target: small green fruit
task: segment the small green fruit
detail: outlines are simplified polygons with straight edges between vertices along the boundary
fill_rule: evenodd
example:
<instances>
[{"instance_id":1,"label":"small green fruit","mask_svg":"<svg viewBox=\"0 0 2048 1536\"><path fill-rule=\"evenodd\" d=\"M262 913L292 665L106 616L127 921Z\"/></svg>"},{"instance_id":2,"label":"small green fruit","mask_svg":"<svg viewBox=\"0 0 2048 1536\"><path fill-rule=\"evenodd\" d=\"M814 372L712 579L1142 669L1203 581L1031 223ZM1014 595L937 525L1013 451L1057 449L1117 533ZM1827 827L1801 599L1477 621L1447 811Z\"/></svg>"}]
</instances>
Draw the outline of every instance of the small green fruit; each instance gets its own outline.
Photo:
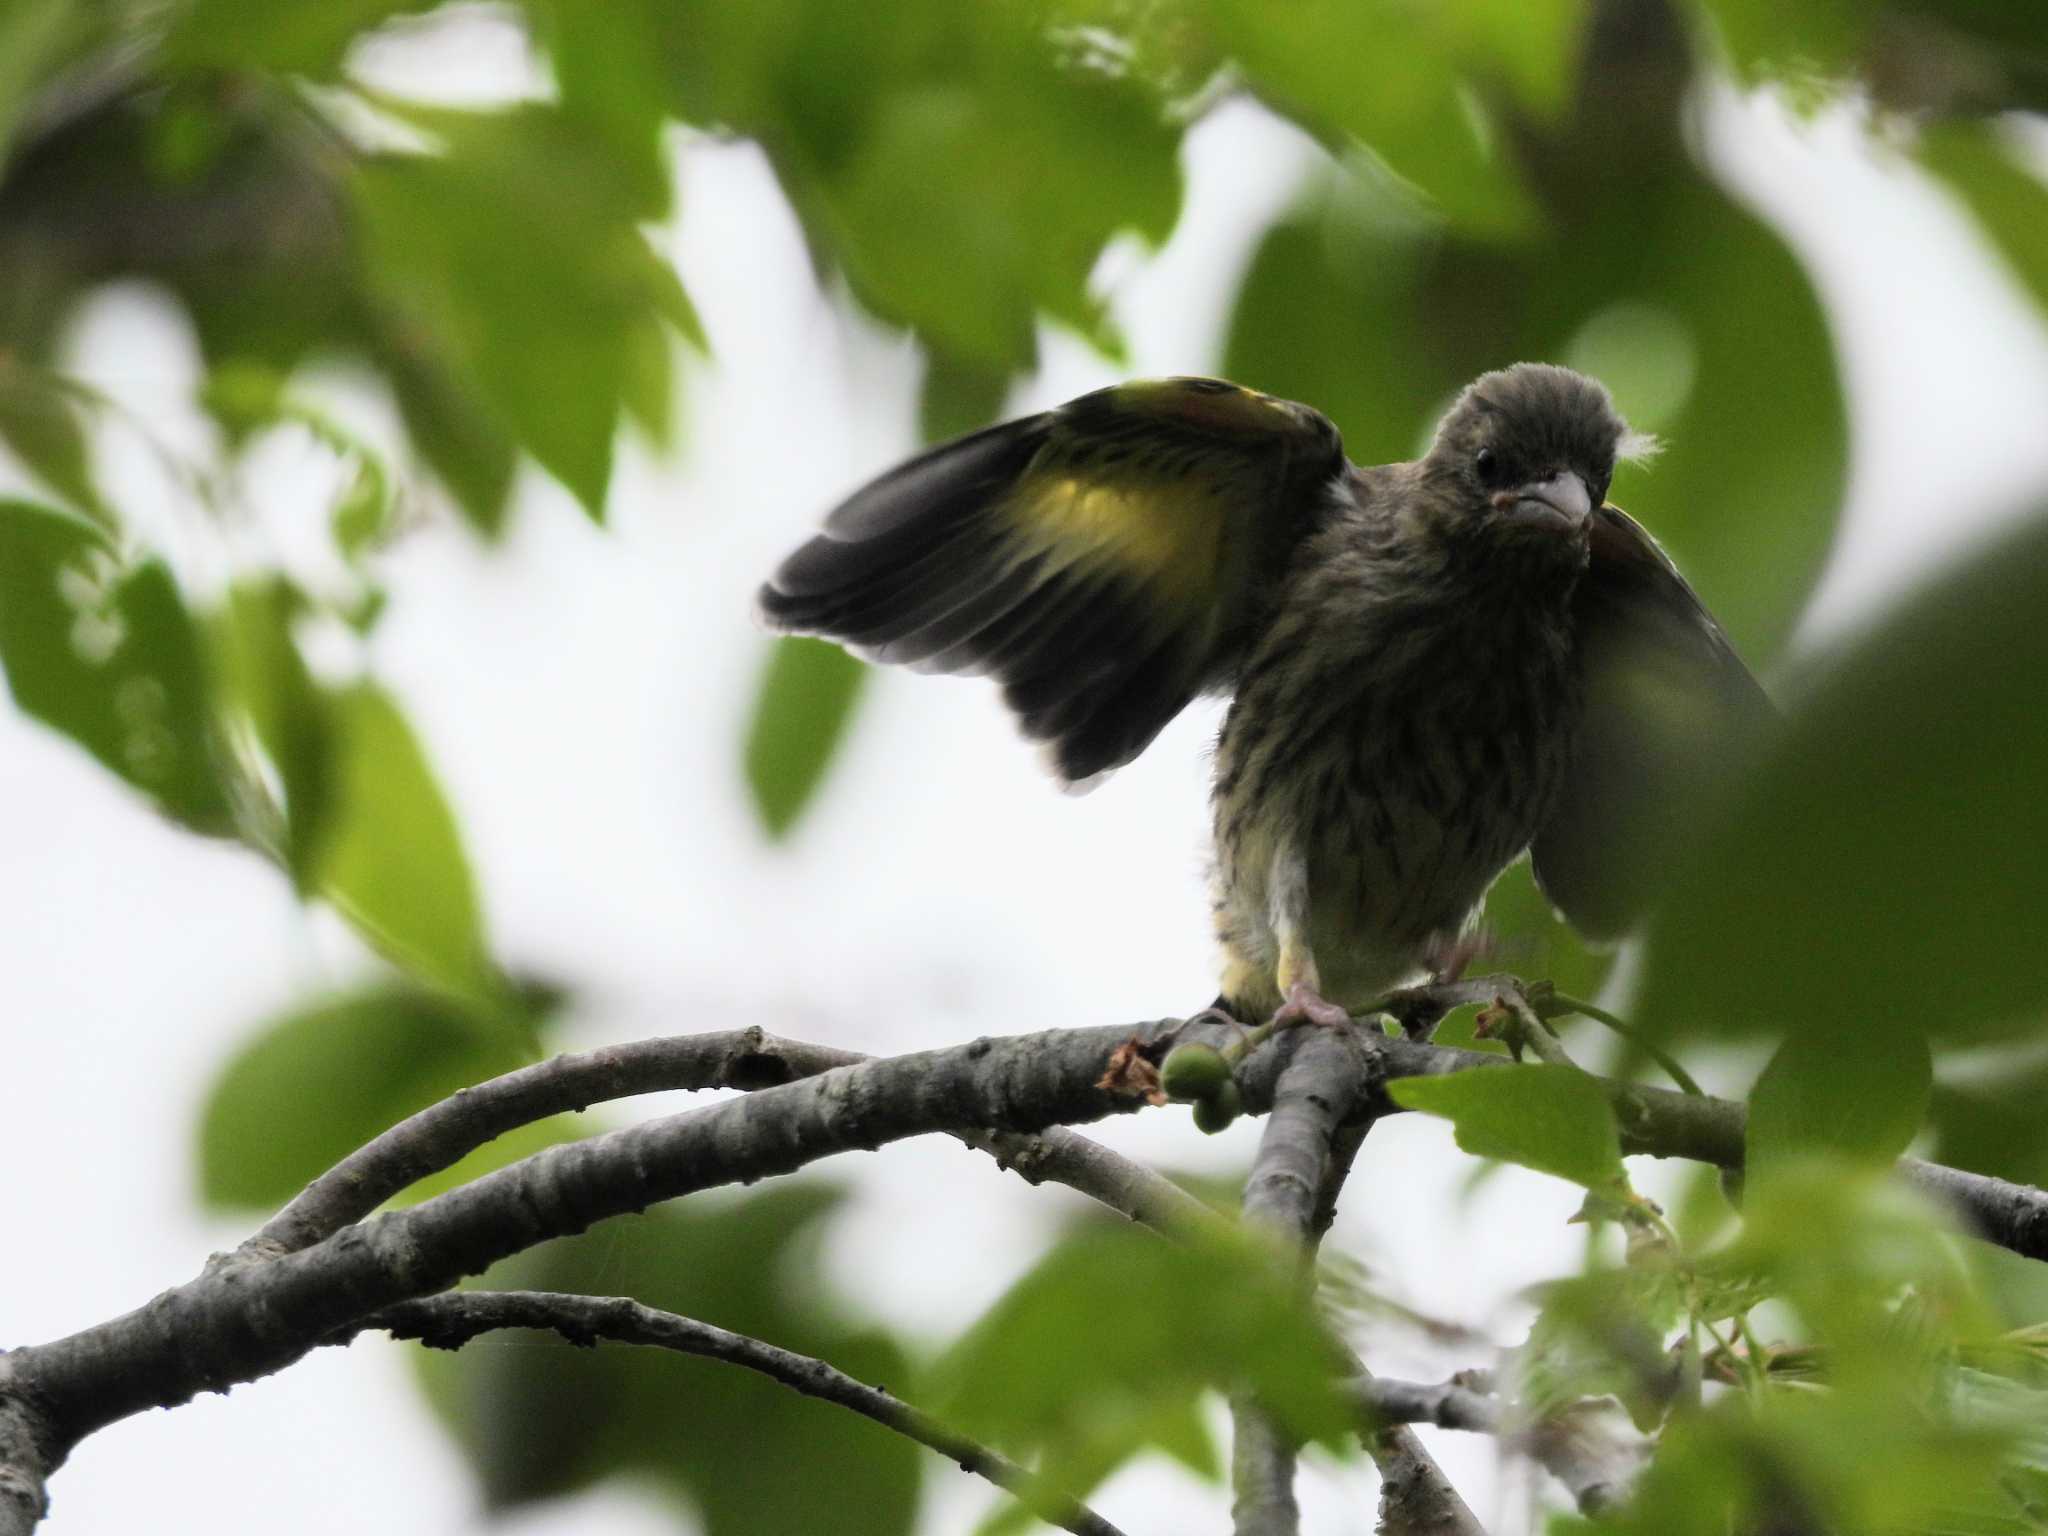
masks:
<instances>
[{"instance_id":1,"label":"small green fruit","mask_svg":"<svg viewBox=\"0 0 2048 1536\"><path fill-rule=\"evenodd\" d=\"M1199 1043L1189 1043L1175 1046L1166 1056L1161 1068L1161 1084L1169 1098L1180 1101L1200 1101L1208 1099L1232 1080L1230 1064L1215 1047Z\"/></svg>"},{"instance_id":2,"label":"small green fruit","mask_svg":"<svg viewBox=\"0 0 2048 1536\"><path fill-rule=\"evenodd\" d=\"M1195 1126L1206 1134L1215 1134L1225 1129L1241 1114L1243 1107L1240 1093L1234 1081L1226 1080L1214 1094L1195 1102L1193 1116Z\"/></svg>"}]
</instances>

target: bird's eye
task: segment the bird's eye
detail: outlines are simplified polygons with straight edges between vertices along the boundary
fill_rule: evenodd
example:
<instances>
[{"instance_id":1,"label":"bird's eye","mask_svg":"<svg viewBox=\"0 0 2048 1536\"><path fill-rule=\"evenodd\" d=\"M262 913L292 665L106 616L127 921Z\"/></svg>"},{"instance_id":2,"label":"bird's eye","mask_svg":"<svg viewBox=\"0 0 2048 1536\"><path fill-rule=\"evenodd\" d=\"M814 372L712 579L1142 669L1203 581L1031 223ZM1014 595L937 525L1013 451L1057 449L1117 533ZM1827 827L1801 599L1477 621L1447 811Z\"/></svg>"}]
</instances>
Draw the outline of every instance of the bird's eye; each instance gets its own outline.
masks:
<instances>
[{"instance_id":1,"label":"bird's eye","mask_svg":"<svg viewBox=\"0 0 2048 1536\"><path fill-rule=\"evenodd\" d=\"M1474 462L1476 471L1482 481L1492 482L1498 466L1497 454L1489 447L1483 447L1478 450Z\"/></svg>"}]
</instances>

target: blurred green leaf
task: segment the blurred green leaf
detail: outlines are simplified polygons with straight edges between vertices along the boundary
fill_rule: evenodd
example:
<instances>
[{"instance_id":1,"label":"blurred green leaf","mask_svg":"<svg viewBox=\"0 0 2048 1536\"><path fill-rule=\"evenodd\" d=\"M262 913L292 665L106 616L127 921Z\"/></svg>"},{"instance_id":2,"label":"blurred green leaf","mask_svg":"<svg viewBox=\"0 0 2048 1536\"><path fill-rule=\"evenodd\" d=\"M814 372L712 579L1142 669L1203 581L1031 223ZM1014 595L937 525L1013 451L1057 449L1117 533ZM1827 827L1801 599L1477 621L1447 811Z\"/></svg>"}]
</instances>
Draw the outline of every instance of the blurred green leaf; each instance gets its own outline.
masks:
<instances>
[{"instance_id":1,"label":"blurred green leaf","mask_svg":"<svg viewBox=\"0 0 2048 1536\"><path fill-rule=\"evenodd\" d=\"M1039 24L1042 7L903 0L878 27L870 14L826 0L762 0L745 6L652 6L670 74L671 109L683 120L752 135L766 148L822 263L845 273L860 301L889 322L913 329L934 349L986 370L1018 370L1036 360L1035 328L1043 311L1105 347L1114 341L1088 282L1106 242L1122 231L1162 241L1179 213L1178 131L1150 83L1120 65L1064 57Z\"/></svg>"},{"instance_id":2,"label":"blurred green leaf","mask_svg":"<svg viewBox=\"0 0 2048 1536\"><path fill-rule=\"evenodd\" d=\"M1011 379L1006 369L983 366L935 350L928 352L926 371L921 384L919 400L919 424L923 440L934 443L949 440L990 423L1000 414Z\"/></svg>"},{"instance_id":3,"label":"blurred green leaf","mask_svg":"<svg viewBox=\"0 0 2048 1536\"><path fill-rule=\"evenodd\" d=\"M1558 914L1536 885L1528 859L1519 859L1498 878L1486 895L1478 932L1488 947L1467 969L1475 973L1500 968L1527 978L1550 980L1558 990L1584 999L1596 996L1613 965L1614 951L1592 949Z\"/></svg>"},{"instance_id":4,"label":"blurred green leaf","mask_svg":"<svg viewBox=\"0 0 2048 1536\"><path fill-rule=\"evenodd\" d=\"M1514 1351L1513 1364L1518 1393L1534 1417L1581 1400L1612 1394L1645 1431L1656 1426L1669 1399L1670 1360L1664 1343L1682 1317L1685 1287L1672 1269L1631 1267L1585 1274L1541 1287L1542 1307L1525 1343Z\"/></svg>"},{"instance_id":5,"label":"blurred green leaf","mask_svg":"<svg viewBox=\"0 0 2048 1536\"><path fill-rule=\"evenodd\" d=\"M1739 1031L1798 1026L1891 1032L1893 1019L1938 1036L2035 1028L2044 1015L2036 958L2048 899L2048 798L2041 795L2038 765L2048 759L2048 627L2048 519L2040 516L1914 596L1838 654L1791 718L1779 747L1752 778L1730 824L1710 842L1653 928L1638 1009L1640 1022Z\"/></svg>"},{"instance_id":6,"label":"blurred green leaf","mask_svg":"<svg viewBox=\"0 0 2048 1536\"><path fill-rule=\"evenodd\" d=\"M397 323L378 333L369 353L387 375L410 436L474 528L489 537L502 531L517 462L517 448L504 423L454 377L447 363ZM638 387L650 387L643 377Z\"/></svg>"},{"instance_id":7,"label":"blurred green leaf","mask_svg":"<svg viewBox=\"0 0 2048 1536\"><path fill-rule=\"evenodd\" d=\"M647 352L646 325L676 307L674 276L648 246L639 225L665 212L668 185L658 169L617 162L601 137L550 108L524 107L492 114L406 109L407 118L442 142L442 154L385 155L360 166L350 186L373 282L404 328L416 328L431 352L451 358L463 389L472 392L597 517L601 517L610 476L616 421L629 399L647 403L651 369L665 373L666 359Z\"/></svg>"},{"instance_id":8,"label":"blurred green leaf","mask_svg":"<svg viewBox=\"0 0 2048 1536\"><path fill-rule=\"evenodd\" d=\"M393 488L381 463L373 457L354 456L345 488L332 507L330 521L336 547L347 561L357 561L389 532L393 510Z\"/></svg>"},{"instance_id":9,"label":"blurred green leaf","mask_svg":"<svg viewBox=\"0 0 2048 1536\"><path fill-rule=\"evenodd\" d=\"M0 0L0 165L4 165L17 122L33 96L89 32L87 9L76 0Z\"/></svg>"},{"instance_id":10,"label":"blurred green leaf","mask_svg":"<svg viewBox=\"0 0 2048 1536\"><path fill-rule=\"evenodd\" d=\"M1932 1416L1907 1402L1840 1393L1779 1392L1754 1414L1739 1396L1725 1399L1709 1412L1676 1418L1663 1437L1658 1455L1628 1503L1591 1526L1566 1526L1639 1536L1726 1536L1729 1531L1854 1531L1886 1536L1941 1532L1953 1536L1979 1528L1957 1523L1957 1515L1996 1489L2011 1433Z\"/></svg>"},{"instance_id":11,"label":"blurred green leaf","mask_svg":"<svg viewBox=\"0 0 2048 1536\"><path fill-rule=\"evenodd\" d=\"M73 515L19 501L0 501L0 656L13 697L23 711L64 733L186 825L208 833L228 833L235 821L212 732L208 685L195 628L168 570L159 560L126 566L101 530Z\"/></svg>"},{"instance_id":12,"label":"blurred green leaf","mask_svg":"<svg viewBox=\"0 0 2048 1536\"><path fill-rule=\"evenodd\" d=\"M1711 1281L1754 1283L1796 1310L1805 1338L1826 1348L1830 1379L1843 1389L1905 1398L1924 1391L1959 1343L1994 1338L2002 1326L1977 1288L1968 1255L1946 1214L1866 1162L1814 1153L1799 1161L1781 1163L1769 1179L1745 1186L1742 1226L1734 1243L1702 1260L1699 1272Z\"/></svg>"},{"instance_id":13,"label":"blurred green leaf","mask_svg":"<svg viewBox=\"0 0 2048 1536\"><path fill-rule=\"evenodd\" d=\"M200 1197L213 1208L274 1208L293 1197L307 1182L402 1119L466 1087L527 1064L537 1057L532 1022L514 1013L490 1015L399 982L330 998L274 1019L228 1063L210 1090L198 1133ZM502 1160L562 1135L567 1116L491 1144L492 1158ZM470 1163L459 1170L470 1178L483 1169Z\"/></svg>"},{"instance_id":14,"label":"blurred green leaf","mask_svg":"<svg viewBox=\"0 0 2048 1536\"><path fill-rule=\"evenodd\" d=\"M165 62L182 69L268 70L323 76L338 73L351 44L359 35L396 16L432 10L441 0L325 0L315 5L276 5L264 0L187 0L165 43Z\"/></svg>"},{"instance_id":15,"label":"blurred green leaf","mask_svg":"<svg viewBox=\"0 0 2048 1536\"><path fill-rule=\"evenodd\" d=\"M586 0L530 0L525 8L547 51L558 97L566 113L593 126L620 158L635 164L648 174L662 175L661 140L667 110L665 68L659 24L652 5L643 3L588 4Z\"/></svg>"},{"instance_id":16,"label":"blurred green leaf","mask_svg":"<svg viewBox=\"0 0 2048 1536\"><path fill-rule=\"evenodd\" d=\"M1970 1242L1965 1246L1977 1292L1994 1311L1999 1322L2008 1328L2037 1330L2048 1314L2048 1265L1986 1242Z\"/></svg>"},{"instance_id":17,"label":"blurred green leaf","mask_svg":"<svg viewBox=\"0 0 2048 1536\"><path fill-rule=\"evenodd\" d=\"M934 1367L929 1397L935 1409L970 1433L1023 1454L1038 1454L1038 1470L1052 1490L1081 1497L1130 1457L1148 1448L1164 1449L1204 1476L1220 1472L1194 1407L1205 1390L1249 1385L1299 1438L1343 1444L1350 1418L1333 1388L1334 1359L1286 1264L1251 1240L1206 1235L1173 1244L1128 1228L1089 1223L1075 1230L1011 1288Z\"/></svg>"},{"instance_id":18,"label":"blurred green leaf","mask_svg":"<svg viewBox=\"0 0 2048 1536\"><path fill-rule=\"evenodd\" d=\"M785 836L816 792L850 722L869 669L841 648L819 640L799 637L777 640L769 654L745 744L745 771L756 809L771 838Z\"/></svg>"},{"instance_id":19,"label":"blurred green leaf","mask_svg":"<svg viewBox=\"0 0 2048 1536\"><path fill-rule=\"evenodd\" d=\"M1921 138L1919 160L1965 202L1980 227L2039 305L2048 306L2048 242L2041 239L2041 230L2048 227L2048 185L2019 162L2015 145L2002 137L1997 124L1959 123L1932 128Z\"/></svg>"},{"instance_id":20,"label":"blurred green leaf","mask_svg":"<svg viewBox=\"0 0 2048 1536\"><path fill-rule=\"evenodd\" d=\"M2041 1107L2048 1099L2048 1062L2037 1039L2023 1039L2010 1045L1992 1045L1939 1063L1928 1118L1936 1138L1929 1155L1942 1163L2048 1188L2048 1124L2044 1124ZM2040 1315L2048 1318L2048 1304Z\"/></svg>"},{"instance_id":21,"label":"blurred green leaf","mask_svg":"<svg viewBox=\"0 0 2048 1536\"><path fill-rule=\"evenodd\" d=\"M1744 1311L1768 1294L1790 1305L1770 1322L1796 1331L1763 1347L1767 1359L1776 1342L1811 1347L1804 1381L1709 1399L1705 1408L1671 1416L1653 1462L1627 1506L1603 1514L1598 1529L1661 1536L1772 1529L1908 1533L2004 1530L1974 1522L2010 1506L1999 1491L2019 1449L2018 1422L1957 1391L1957 1359L1981 1357L1998 1339L2001 1322L1985 1304L1966 1250L1938 1213L1879 1170L1817 1155L1749 1188L1739 1237L1686 1272L1666 1275L1684 1298L1725 1296ZM1606 1310L1589 1290L1576 1315L1597 1336ZM1637 1347L1624 1352L1649 1365L1669 1357ZM1758 1339L1766 1313L1757 1313L1745 1333ZM1718 1307L1702 1307L1703 1322L1722 1315Z\"/></svg>"},{"instance_id":22,"label":"blurred green leaf","mask_svg":"<svg viewBox=\"0 0 2048 1536\"><path fill-rule=\"evenodd\" d=\"M1927 1111L1931 1088L1931 1059L1925 1039L1912 1029L1886 1028L1874 1023L1862 1031L1814 1026L1793 1027L1750 1092L1744 1169L1752 1183L1816 1151L1882 1167L1896 1159L1913 1139Z\"/></svg>"},{"instance_id":23,"label":"blurred green leaf","mask_svg":"<svg viewBox=\"0 0 2048 1536\"><path fill-rule=\"evenodd\" d=\"M1564 99L1581 6L1575 0L1423 8L1390 0L1317 0L1295 7L1286 25L1275 25L1271 9L1253 0L1208 0L1222 43L1237 59L1253 91L1343 153L1354 139L1427 199L1428 206L1463 231L1489 240L1527 234L1541 219L1513 161L1500 113L1480 87L1498 82L1514 85L1527 104L1547 112ZM1389 60L1362 83L1360 60Z\"/></svg>"},{"instance_id":24,"label":"blurred green leaf","mask_svg":"<svg viewBox=\"0 0 2048 1536\"><path fill-rule=\"evenodd\" d=\"M1859 0L1816 0L1794 7L1767 0L1711 0L1707 7L1740 72L1753 79L1773 79L1792 88L1795 100L1830 99L1859 86L1885 107L1922 116L2048 107L2048 63L2041 51L2040 11L2030 0L1891 0L1881 5Z\"/></svg>"},{"instance_id":25,"label":"blurred green leaf","mask_svg":"<svg viewBox=\"0 0 2048 1536\"><path fill-rule=\"evenodd\" d=\"M489 1508L505 1512L622 1476L656 1487L693 1514L706 1536L758 1536L762 1533L831 1532L836 1536L905 1536L915 1519L923 1454L911 1442L839 1407L815 1401L733 1366L652 1349L610 1345L578 1350L558 1339L521 1339L516 1346L482 1341L452 1355L414 1352L435 1407L468 1454ZM844 1197L834 1185L788 1181L737 1199L702 1198L606 1224L586 1236L550 1243L491 1269L481 1284L594 1294L621 1294L824 1359L864 1381L900 1390L909 1368L895 1341L853 1319L816 1260L823 1228Z\"/></svg>"},{"instance_id":26,"label":"blurred green leaf","mask_svg":"<svg viewBox=\"0 0 2048 1536\"><path fill-rule=\"evenodd\" d=\"M0 354L0 437L31 471L70 505L112 532L116 523L92 477L83 412L78 394L56 377L30 370Z\"/></svg>"},{"instance_id":27,"label":"blurred green leaf","mask_svg":"<svg viewBox=\"0 0 2048 1536\"><path fill-rule=\"evenodd\" d=\"M394 702L373 684L362 683L327 697L335 760L331 809L308 863L315 885L372 944L416 976L491 1009L499 1003L502 989L487 952L477 894L456 823L408 723Z\"/></svg>"},{"instance_id":28,"label":"blurred green leaf","mask_svg":"<svg viewBox=\"0 0 2048 1536\"><path fill-rule=\"evenodd\" d=\"M972 81L951 82L884 98L862 151L821 190L816 214L862 300L886 317L909 323L941 349L989 369L1013 369L1035 362L1035 319L1040 310L1068 323L1103 348L1116 345L1087 282L1106 239L1126 228L1155 243L1167 237L1179 209L1176 137L1147 96L1114 79L1053 70L1035 41L1020 35ZM981 52L1001 47L1002 38L978 42ZM1001 8L980 8L978 15L994 18Z\"/></svg>"},{"instance_id":29,"label":"blurred green leaf","mask_svg":"<svg viewBox=\"0 0 2048 1536\"><path fill-rule=\"evenodd\" d=\"M1842 75L1850 73L1862 49L1873 9L1857 0L1815 0L1798 8L1774 3L1770 0L1709 0L1706 6L1733 58L1751 77L1811 73Z\"/></svg>"},{"instance_id":30,"label":"blurred green leaf","mask_svg":"<svg viewBox=\"0 0 2048 1536\"><path fill-rule=\"evenodd\" d=\"M1622 1176L1621 1155L1612 1110L1596 1079L1572 1067L1533 1064L1426 1078L1401 1079L1387 1085L1389 1094L1397 1104L1452 1120L1458 1146L1477 1156L1502 1159L1592 1187L1607 1185Z\"/></svg>"},{"instance_id":31,"label":"blurred green leaf","mask_svg":"<svg viewBox=\"0 0 2048 1536\"><path fill-rule=\"evenodd\" d=\"M241 583L232 588L214 626L215 652L230 699L247 715L258 742L276 770L284 798L288 830L286 854L295 882L303 894L312 881L311 858L323 842L334 793L334 738L329 712L299 653L291 628L304 606L304 598L287 579L275 576Z\"/></svg>"}]
</instances>

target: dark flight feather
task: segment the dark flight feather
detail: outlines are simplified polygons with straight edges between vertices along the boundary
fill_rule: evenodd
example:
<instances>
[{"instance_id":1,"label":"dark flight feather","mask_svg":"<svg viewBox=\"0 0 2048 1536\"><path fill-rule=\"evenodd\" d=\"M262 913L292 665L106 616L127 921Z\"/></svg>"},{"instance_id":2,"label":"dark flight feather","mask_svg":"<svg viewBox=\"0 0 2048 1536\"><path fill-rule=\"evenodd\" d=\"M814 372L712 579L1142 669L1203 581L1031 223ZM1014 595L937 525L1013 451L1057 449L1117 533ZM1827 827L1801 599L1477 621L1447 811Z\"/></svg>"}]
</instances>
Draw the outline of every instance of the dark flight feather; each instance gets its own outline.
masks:
<instances>
[{"instance_id":1,"label":"dark flight feather","mask_svg":"<svg viewBox=\"0 0 2048 1536\"><path fill-rule=\"evenodd\" d=\"M1768 738L1777 712L1716 621L1646 530L1610 504L1593 513L1589 564L1574 597L1574 631L1585 687L1584 711L1563 785L1531 847L1534 875L1549 899L1582 931L1594 937L1617 937L1642 916L1729 779Z\"/></svg>"},{"instance_id":2,"label":"dark flight feather","mask_svg":"<svg viewBox=\"0 0 2048 1536\"><path fill-rule=\"evenodd\" d=\"M1129 762L1198 691L1227 684L1299 541L1318 523L1324 488L1345 466L1336 430L1318 413L1213 379L1177 379L1121 385L927 451L859 490L828 517L823 531L795 552L761 591L760 609L774 628L834 638L880 661L997 677L1027 736L1046 742L1062 778L1080 783Z\"/></svg>"}]
</instances>

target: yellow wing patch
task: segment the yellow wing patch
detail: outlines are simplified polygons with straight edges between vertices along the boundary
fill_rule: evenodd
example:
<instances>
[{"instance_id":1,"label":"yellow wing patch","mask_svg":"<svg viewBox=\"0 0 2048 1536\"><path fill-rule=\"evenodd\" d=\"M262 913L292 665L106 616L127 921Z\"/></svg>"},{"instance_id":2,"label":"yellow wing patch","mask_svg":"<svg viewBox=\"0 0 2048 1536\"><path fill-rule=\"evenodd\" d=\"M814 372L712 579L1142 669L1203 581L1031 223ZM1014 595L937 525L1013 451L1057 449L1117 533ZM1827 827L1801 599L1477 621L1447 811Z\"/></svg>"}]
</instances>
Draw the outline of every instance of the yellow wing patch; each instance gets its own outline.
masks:
<instances>
[{"instance_id":1,"label":"yellow wing patch","mask_svg":"<svg viewBox=\"0 0 2048 1536\"><path fill-rule=\"evenodd\" d=\"M1226 502L1214 484L1194 479L1173 480L1136 474L1117 480L1054 472L1030 476L1010 501L1024 553L1046 556L1053 569L1110 567L1178 603L1206 602L1216 578Z\"/></svg>"},{"instance_id":2,"label":"yellow wing patch","mask_svg":"<svg viewBox=\"0 0 2048 1536\"><path fill-rule=\"evenodd\" d=\"M1176 610L1171 621L1184 622L1189 608L1213 606L1236 573L1230 566L1230 530L1273 495L1292 446L1320 439L1325 423L1303 407L1217 379L1176 378L1127 383L1072 403L1056 415L1055 432L1007 502L1023 555L1046 557L1053 569L1109 569L1128 576Z\"/></svg>"}]
</instances>

